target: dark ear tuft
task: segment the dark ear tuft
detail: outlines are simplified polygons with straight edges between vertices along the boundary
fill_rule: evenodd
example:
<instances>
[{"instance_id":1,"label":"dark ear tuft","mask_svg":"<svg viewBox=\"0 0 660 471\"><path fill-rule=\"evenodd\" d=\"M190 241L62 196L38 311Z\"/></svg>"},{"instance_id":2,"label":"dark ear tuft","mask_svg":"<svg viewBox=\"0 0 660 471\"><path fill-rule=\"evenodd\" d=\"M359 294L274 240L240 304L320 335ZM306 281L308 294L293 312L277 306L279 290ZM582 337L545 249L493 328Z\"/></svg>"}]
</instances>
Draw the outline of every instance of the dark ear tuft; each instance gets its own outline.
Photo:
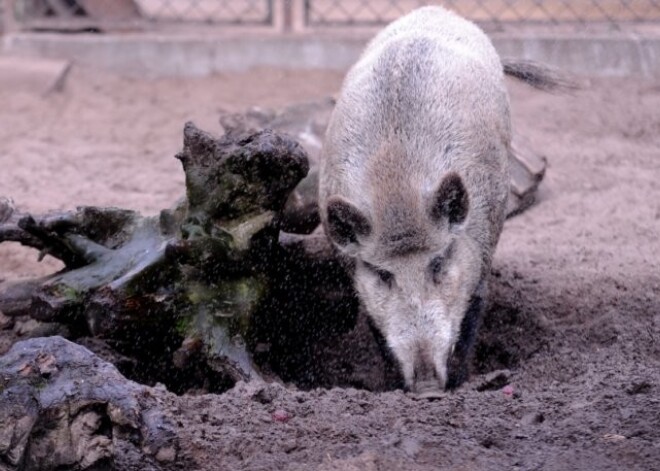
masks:
<instances>
[{"instance_id":1,"label":"dark ear tuft","mask_svg":"<svg viewBox=\"0 0 660 471\"><path fill-rule=\"evenodd\" d=\"M351 203L339 196L329 197L327 209L327 224L328 234L339 246L344 246L350 243L357 243L358 237L363 237L368 236L371 232L371 225L365 216Z\"/></svg>"},{"instance_id":2,"label":"dark ear tuft","mask_svg":"<svg viewBox=\"0 0 660 471\"><path fill-rule=\"evenodd\" d=\"M437 222L444 218L448 218L450 224L460 223L464 221L467 215L469 207L469 198L461 177L456 172L451 172L446 175L440 184L434 195L430 212L432 219Z\"/></svg>"}]
</instances>

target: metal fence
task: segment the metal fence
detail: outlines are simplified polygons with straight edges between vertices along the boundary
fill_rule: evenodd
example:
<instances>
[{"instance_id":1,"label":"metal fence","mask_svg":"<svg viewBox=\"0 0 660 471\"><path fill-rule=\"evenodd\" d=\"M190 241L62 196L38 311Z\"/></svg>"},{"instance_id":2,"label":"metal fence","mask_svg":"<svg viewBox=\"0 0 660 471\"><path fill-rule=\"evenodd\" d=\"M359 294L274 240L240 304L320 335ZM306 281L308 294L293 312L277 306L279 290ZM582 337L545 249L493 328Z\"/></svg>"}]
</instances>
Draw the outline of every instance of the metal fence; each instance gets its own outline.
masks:
<instances>
[{"instance_id":1,"label":"metal fence","mask_svg":"<svg viewBox=\"0 0 660 471\"><path fill-rule=\"evenodd\" d=\"M660 21L660 0L448 0L432 2L420 0L306 0L305 4L306 24L315 26L381 25L387 23L420 6L432 4L441 4L474 21L485 23L493 23L502 25L508 23L543 23L548 24L571 23L585 24L595 22L615 24L630 22Z\"/></svg>"},{"instance_id":2,"label":"metal fence","mask_svg":"<svg viewBox=\"0 0 660 471\"><path fill-rule=\"evenodd\" d=\"M271 24L273 19L273 0L135 0L145 18L156 20L193 21L210 23L249 24Z\"/></svg>"},{"instance_id":3,"label":"metal fence","mask_svg":"<svg viewBox=\"0 0 660 471\"><path fill-rule=\"evenodd\" d=\"M279 0L4 0L7 10L11 10L16 18L23 26L40 28L73 29L97 25L104 26L111 25L146 23L187 23L219 25L269 25L273 24L274 4Z\"/></svg>"},{"instance_id":4,"label":"metal fence","mask_svg":"<svg viewBox=\"0 0 660 471\"><path fill-rule=\"evenodd\" d=\"M82 27L126 23L155 24L164 23L224 25L258 25L288 29L330 29L339 27L378 26L385 24L418 7L431 4L441 4L456 11L463 16L483 24L493 24L499 26L529 24L557 25L564 24L583 25L602 24L617 27L628 24L655 23L660 24L660 0L446 0L442 1L406 0L0 0L6 4L5 17L10 10L24 28L73 29Z\"/></svg>"}]
</instances>

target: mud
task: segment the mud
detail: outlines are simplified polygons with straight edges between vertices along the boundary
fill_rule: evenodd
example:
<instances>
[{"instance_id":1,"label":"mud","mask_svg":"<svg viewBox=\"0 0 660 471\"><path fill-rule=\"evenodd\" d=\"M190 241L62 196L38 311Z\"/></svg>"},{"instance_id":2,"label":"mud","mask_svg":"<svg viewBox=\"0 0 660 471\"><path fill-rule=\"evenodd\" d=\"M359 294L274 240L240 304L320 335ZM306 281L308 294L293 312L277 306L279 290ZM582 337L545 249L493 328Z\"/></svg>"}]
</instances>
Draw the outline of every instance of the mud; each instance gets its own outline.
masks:
<instances>
[{"instance_id":1,"label":"mud","mask_svg":"<svg viewBox=\"0 0 660 471\"><path fill-rule=\"evenodd\" d=\"M573 96L544 95L511 82L514 124L550 161L538 204L507 222L495 259L492 302L479 337L471 381L459 390L434 401L416 399L392 387L396 379L380 380L387 367L372 343L361 347L358 340L368 338L366 323L361 319L356 330L331 334L307 349L290 353L299 362L290 369L301 386L328 386L304 391L289 384L241 384L224 395L165 395L166 406L176 421L182 446L178 461L180 469L289 470L514 470L652 470L660 463L660 107L660 82L598 79ZM277 106L336 93L342 74L269 70L193 80L133 81L75 69L63 93L44 98L0 91L0 194L13 197L22 209L36 211L67 208L80 204L106 204L152 212L167 206L183 193L182 173L172 156L179 150L181 123L190 118L206 129L215 129L220 108L237 110L252 104ZM0 278L10 279L55 271L57 262L35 263L36 254L5 243L0 248ZM24 323L0 319L0 352L31 331ZM311 375L308 384L299 380L305 371Z\"/></svg>"}]
</instances>

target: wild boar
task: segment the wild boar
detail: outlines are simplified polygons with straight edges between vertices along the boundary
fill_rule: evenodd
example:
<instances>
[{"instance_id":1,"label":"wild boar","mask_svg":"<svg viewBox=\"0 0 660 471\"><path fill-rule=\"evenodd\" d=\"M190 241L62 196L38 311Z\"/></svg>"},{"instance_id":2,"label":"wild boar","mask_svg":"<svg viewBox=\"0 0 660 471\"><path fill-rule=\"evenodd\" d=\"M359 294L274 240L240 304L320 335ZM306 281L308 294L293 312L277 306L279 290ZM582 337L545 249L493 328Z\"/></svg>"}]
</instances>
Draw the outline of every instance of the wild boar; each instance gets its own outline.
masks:
<instances>
[{"instance_id":1,"label":"wild boar","mask_svg":"<svg viewBox=\"0 0 660 471\"><path fill-rule=\"evenodd\" d=\"M509 181L507 161L512 146L509 101L504 81L504 72L521 78L540 88L549 88L559 83L541 67L526 62L503 64L488 37L476 25L441 7L423 7L392 23L376 36L346 76L324 140L320 170L319 201L322 223L327 235L342 253L354 259L354 283L361 302L398 362L407 388L416 393L430 394L457 387L466 379L468 359L488 292L488 282L492 257L504 223Z\"/></svg>"}]
</instances>

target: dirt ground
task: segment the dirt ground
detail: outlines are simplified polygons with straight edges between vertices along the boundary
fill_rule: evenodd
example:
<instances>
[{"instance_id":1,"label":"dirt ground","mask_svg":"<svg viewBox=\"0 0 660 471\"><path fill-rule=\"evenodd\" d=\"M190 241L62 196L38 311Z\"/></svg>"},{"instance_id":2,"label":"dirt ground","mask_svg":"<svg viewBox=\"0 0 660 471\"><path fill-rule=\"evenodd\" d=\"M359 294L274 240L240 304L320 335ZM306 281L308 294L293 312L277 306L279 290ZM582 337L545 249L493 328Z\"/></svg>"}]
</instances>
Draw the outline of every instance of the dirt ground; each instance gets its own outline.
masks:
<instances>
[{"instance_id":1,"label":"dirt ground","mask_svg":"<svg viewBox=\"0 0 660 471\"><path fill-rule=\"evenodd\" d=\"M658 470L660 459L660 146L660 81L593 79L589 88L570 96L545 95L511 83L514 124L550 161L538 204L507 222L495 259L492 306L485 319L476 354L472 381L439 401L418 401L399 390L375 393L351 388L300 390L275 384L266 386L241 384L224 395L177 396L160 392L178 427L181 441L180 469L193 470L558 470ZM184 192L182 171L173 156L180 148L183 123L191 119L204 129L217 132L219 110L237 110L249 105L278 106L333 94L340 85L342 73L266 70L201 79L145 81L124 79L74 68L63 92L44 97L13 90L0 90L0 195L13 197L20 209L39 212L84 204L121 206L152 213L169 205ZM7 243L0 246L0 278L9 279L47 273L59 267L52 259L36 264L36 253ZM357 348L344 337L344 349Z\"/></svg>"}]
</instances>

